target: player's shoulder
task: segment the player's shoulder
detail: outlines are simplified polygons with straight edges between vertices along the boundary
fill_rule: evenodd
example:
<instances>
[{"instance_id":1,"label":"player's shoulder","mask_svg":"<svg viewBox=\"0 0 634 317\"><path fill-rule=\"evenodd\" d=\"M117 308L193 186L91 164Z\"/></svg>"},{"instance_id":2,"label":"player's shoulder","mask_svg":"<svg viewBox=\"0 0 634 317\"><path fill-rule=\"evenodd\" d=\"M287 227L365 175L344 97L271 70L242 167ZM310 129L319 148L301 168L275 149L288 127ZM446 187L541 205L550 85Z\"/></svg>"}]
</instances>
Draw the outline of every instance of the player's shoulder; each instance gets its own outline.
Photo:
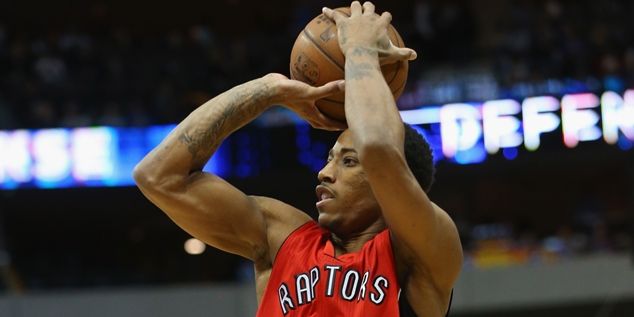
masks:
<instances>
[{"instance_id":1,"label":"player's shoulder","mask_svg":"<svg viewBox=\"0 0 634 317\"><path fill-rule=\"evenodd\" d=\"M283 225L296 228L312 219L306 213L293 206L273 198L262 196L251 196L254 200L263 214L268 224L270 222L274 224L278 222Z\"/></svg>"},{"instance_id":2,"label":"player's shoulder","mask_svg":"<svg viewBox=\"0 0 634 317\"><path fill-rule=\"evenodd\" d=\"M309 215L295 207L276 199L262 196L251 196L258 206L265 220L266 226L266 231L269 249L269 259L272 263L276 257L277 253L288 236L303 225L312 220Z\"/></svg>"}]
</instances>

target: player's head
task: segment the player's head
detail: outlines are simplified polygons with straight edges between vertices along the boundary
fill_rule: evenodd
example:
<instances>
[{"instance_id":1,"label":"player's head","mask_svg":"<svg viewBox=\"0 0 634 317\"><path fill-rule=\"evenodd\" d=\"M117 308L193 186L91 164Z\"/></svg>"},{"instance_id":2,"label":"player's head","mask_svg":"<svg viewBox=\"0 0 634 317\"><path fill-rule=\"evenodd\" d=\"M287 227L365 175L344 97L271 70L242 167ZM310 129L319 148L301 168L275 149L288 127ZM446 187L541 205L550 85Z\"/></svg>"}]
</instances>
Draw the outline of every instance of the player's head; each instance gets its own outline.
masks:
<instances>
[{"instance_id":1,"label":"player's head","mask_svg":"<svg viewBox=\"0 0 634 317\"><path fill-rule=\"evenodd\" d=\"M318 197L319 223L339 235L359 232L375 224L379 226L383 225L380 207L374 196L366 175L360 164L359 157L352 143L350 131L343 131L329 153L327 165L318 173L318 179L323 186L318 186L317 192ZM434 170L431 150L429 145L423 137L409 125L405 124L405 138L404 147L406 160L409 167L422 189L428 193L433 181Z\"/></svg>"}]
</instances>

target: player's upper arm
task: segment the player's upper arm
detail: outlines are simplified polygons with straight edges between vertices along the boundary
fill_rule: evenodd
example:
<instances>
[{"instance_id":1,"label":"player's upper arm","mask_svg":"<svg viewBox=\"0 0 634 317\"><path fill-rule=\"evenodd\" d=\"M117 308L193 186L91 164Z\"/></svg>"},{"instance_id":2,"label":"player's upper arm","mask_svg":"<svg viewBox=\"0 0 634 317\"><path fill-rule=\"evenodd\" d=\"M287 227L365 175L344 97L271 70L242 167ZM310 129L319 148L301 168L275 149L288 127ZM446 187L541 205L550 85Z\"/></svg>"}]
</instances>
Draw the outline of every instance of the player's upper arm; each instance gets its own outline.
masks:
<instances>
[{"instance_id":1,"label":"player's upper arm","mask_svg":"<svg viewBox=\"0 0 634 317\"><path fill-rule=\"evenodd\" d=\"M139 187L147 198L162 210L179 226L193 236L210 245L222 250L256 261L274 255L269 247L269 241L277 245L279 233L269 237L268 232L267 215L274 213L290 214L289 219L301 217L300 212L287 205L281 203L273 204L274 199L248 196L218 176L203 172L195 172L184 178L176 176L172 179L163 180L159 182L146 179L135 173L135 178ZM285 231L279 223L271 219L272 227L279 232ZM273 211L271 206L279 208ZM293 225L293 221L288 221L289 225Z\"/></svg>"},{"instance_id":2,"label":"player's upper arm","mask_svg":"<svg viewBox=\"0 0 634 317\"><path fill-rule=\"evenodd\" d=\"M450 289L455 281L462 265L462 251L457 230L452 220L446 213L431 202L415 178L408 166L402 149L389 145L382 145L369 150L360 160L383 214L392 235L397 255L404 260L414 268L412 274L424 275L434 281L435 285L444 290Z\"/></svg>"},{"instance_id":3,"label":"player's upper arm","mask_svg":"<svg viewBox=\"0 0 634 317\"><path fill-rule=\"evenodd\" d=\"M210 245L228 252L252 259L262 256L267 249L266 226L263 216L254 200L243 193L216 175L203 172L195 172L186 177L175 177L171 180L149 181L135 175L137 184L146 197L169 216L176 224L193 236Z\"/></svg>"}]
</instances>

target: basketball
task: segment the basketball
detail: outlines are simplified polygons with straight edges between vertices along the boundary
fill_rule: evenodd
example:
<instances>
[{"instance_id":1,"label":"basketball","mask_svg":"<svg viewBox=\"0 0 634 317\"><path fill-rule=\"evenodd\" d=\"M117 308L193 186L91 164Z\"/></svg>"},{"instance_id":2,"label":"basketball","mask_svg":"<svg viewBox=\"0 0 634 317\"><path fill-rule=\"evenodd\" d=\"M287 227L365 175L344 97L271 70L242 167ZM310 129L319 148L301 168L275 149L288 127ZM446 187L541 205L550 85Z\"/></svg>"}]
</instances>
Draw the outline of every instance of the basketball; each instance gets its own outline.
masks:
<instances>
[{"instance_id":1,"label":"basketball","mask_svg":"<svg viewBox=\"0 0 634 317\"><path fill-rule=\"evenodd\" d=\"M296 79L314 86L319 86L332 81L344 78L344 72L345 58L338 44L336 24L322 13L310 22L300 33L295 42L291 52L290 65L290 75L292 79ZM407 80L408 68L408 61L401 61L381 66L382 72L396 101L403 91ZM317 100L316 105L324 114L334 119L345 121L344 100L344 92L335 95ZM401 37L394 27L390 24L388 30L388 34L393 44L398 47L404 47L404 43ZM350 10L347 6L336 10L350 16Z\"/></svg>"}]
</instances>

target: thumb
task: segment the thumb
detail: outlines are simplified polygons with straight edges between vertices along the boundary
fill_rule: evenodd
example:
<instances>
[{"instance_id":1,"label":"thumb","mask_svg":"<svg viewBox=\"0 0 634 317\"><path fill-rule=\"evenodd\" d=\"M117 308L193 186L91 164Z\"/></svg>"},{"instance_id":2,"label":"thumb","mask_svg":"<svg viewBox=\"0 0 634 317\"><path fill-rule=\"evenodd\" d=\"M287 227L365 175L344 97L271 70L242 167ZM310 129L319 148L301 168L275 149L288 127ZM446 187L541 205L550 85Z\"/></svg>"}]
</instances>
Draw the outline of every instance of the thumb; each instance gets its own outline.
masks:
<instances>
[{"instance_id":1,"label":"thumb","mask_svg":"<svg viewBox=\"0 0 634 317\"><path fill-rule=\"evenodd\" d=\"M417 53L413 49L407 48L397 48L397 54L399 60L407 60L411 61L416 59L417 57Z\"/></svg>"},{"instance_id":2,"label":"thumb","mask_svg":"<svg viewBox=\"0 0 634 317\"><path fill-rule=\"evenodd\" d=\"M338 83L339 92L340 91L345 91L345 80L341 80L337 81Z\"/></svg>"}]
</instances>

